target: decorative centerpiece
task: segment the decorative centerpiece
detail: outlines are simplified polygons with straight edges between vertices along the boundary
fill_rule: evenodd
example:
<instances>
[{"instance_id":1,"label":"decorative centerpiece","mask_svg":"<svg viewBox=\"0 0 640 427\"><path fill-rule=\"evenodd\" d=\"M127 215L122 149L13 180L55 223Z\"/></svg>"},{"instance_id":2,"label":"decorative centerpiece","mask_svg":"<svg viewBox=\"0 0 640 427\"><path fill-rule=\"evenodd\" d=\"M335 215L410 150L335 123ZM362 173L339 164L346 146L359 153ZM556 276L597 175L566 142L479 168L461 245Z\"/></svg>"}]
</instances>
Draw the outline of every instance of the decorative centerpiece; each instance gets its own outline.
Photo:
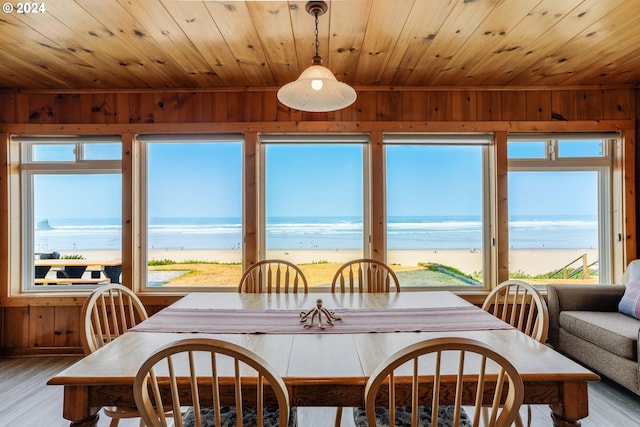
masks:
<instances>
[{"instance_id":1,"label":"decorative centerpiece","mask_svg":"<svg viewBox=\"0 0 640 427\"><path fill-rule=\"evenodd\" d=\"M336 312L330 311L322 306L323 302L322 298L316 301L316 306L305 312L300 312L300 322L307 322L303 325L305 329L306 328L310 328L314 326L314 321L317 317L318 322L318 326L320 329L324 329L325 325L323 322L323 316L327 324L333 326L335 320L340 320L342 319L334 314Z\"/></svg>"}]
</instances>

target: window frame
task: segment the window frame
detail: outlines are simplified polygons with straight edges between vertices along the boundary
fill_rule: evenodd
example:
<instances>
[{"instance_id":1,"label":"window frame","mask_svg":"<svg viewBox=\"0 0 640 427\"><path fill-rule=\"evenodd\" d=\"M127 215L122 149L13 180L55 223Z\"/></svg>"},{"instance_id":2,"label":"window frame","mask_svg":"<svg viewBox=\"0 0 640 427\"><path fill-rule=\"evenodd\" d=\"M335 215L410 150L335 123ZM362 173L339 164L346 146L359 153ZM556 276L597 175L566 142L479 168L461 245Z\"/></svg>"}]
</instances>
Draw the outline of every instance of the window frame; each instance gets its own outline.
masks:
<instances>
[{"instance_id":1,"label":"window frame","mask_svg":"<svg viewBox=\"0 0 640 427\"><path fill-rule=\"evenodd\" d=\"M516 158L512 159L507 156L507 175L511 172L567 172L580 171L597 173L598 225L598 251L599 281L600 285L612 283L614 274L613 269L614 265L618 264L621 251L615 247L622 244L622 196L617 189L622 188L622 174L620 153L623 142L619 133L610 132L590 133L586 132L565 134L561 133L540 134L518 133L509 133L507 139L507 144L514 142L545 142L545 158ZM558 157L558 148L559 142L568 140L602 140L602 156L596 157Z\"/></svg>"},{"instance_id":2,"label":"window frame","mask_svg":"<svg viewBox=\"0 0 640 427\"><path fill-rule=\"evenodd\" d=\"M613 150L611 187L612 195L612 204L611 208L614 213L612 219L612 265L610 269L614 279L619 279L625 266L626 254L628 250L634 251L629 246L624 218L628 212L635 212L633 205L633 200L629 199L629 182L625 181L627 170L633 172L632 165L634 160L628 158L629 150L634 150L622 132L609 132L605 131L600 133L618 141ZM24 257L22 245L25 223L15 224L23 219L22 199L23 191L22 184L22 169L30 168L21 156L22 151L18 139L23 137L10 132L6 134L9 144L7 152L8 168L8 205L9 215L7 221L9 242L7 246L9 250L7 265L22 266L24 260L32 257ZM123 175L123 203L130 198L135 199L141 195L139 183L144 176L140 171L144 165L139 156L139 145L134 135L128 134L122 134L132 136L127 146L118 136L118 141L122 143L123 159L116 161L120 164L117 171ZM492 144L489 148L489 161L491 165L490 172L482 176L489 184L491 190L495 192L501 179L497 174L502 168L502 173L508 172L509 167L504 165L508 162L506 147L502 156L502 143L516 135L523 135L525 132L511 132L504 130L496 133L507 135L504 139L498 138L499 146ZM139 207L137 203L133 206L129 206L134 220L133 226L134 230L132 238L136 242L135 247L123 247L123 261L133 263L132 285L134 289L141 290L140 279L137 271L147 265L139 267L137 241L139 235L138 211ZM22 268L13 268L8 268L9 287L6 297L11 298L19 297L23 293L22 286ZM260 157L259 143L255 149L245 146L243 161L243 168L247 165L256 169L256 182L259 170L258 161ZM496 244L495 237L492 237L490 258L492 259L490 275L497 275L499 267L496 262L500 261L507 263L508 259L499 259ZM489 198L490 206L486 206L486 210L491 212L491 217L498 219L496 212L500 210L496 207L498 200L496 194L491 194ZM46 139L52 138L68 143L78 136L52 136L39 137L25 137L29 138ZM127 159L131 168L124 172L122 167L126 150L131 148L131 142L134 150ZM101 142L114 135L91 134L80 138L86 138L88 142L95 138ZM364 192L369 199L365 201L364 205L367 210L381 202L371 203L371 188ZM365 179L364 184L368 186L371 181L371 166L364 166ZM258 189L254 194L251 188L252 194L243 194L242 199L243 203L247 203L247 197L259 199ZM251 145L257 141L255 137L256 131L247 132L248 140ZM254 221L258 222L256 217L248 218L243 206L243 228L246 221ZM252 172L243 171L243 192L247 190L247 185L244 181ZM587 131L583 133L575 133L581 138L599 134ZM253 252L247 255L243 249L243 262L256 256ZM491 229L491 236L499 234L494 228L496 222L492 220ZM375 133L382 134L381 131L368 131L364 133L369 136ZM376 153L375 163L383 161L384 154L379 158ZM57 167L64 169L64 162L58 162ZM190 132L189 128L177 126L185 132ZM485 280L496 281L489 277L489 269ZM25 301L30 301L29 297L38 295L26 295ZM580 157L576 161L584 162L586 158ZM250 237L257 243L259 236ZM379 215L377 211L366 215L367 219L371 214ZM195 134L186 134L193 137L198 135L197 130ZM540 134L530 133L535 136L540 139ZM552 135L566 135L562 133L552 133ZM459 289L454 289L459 293L466 293ZM159 293L167 289L158 288ZM371 150L368 145L366 150L375 151L379 149ZM73 133L75 129L70 129L69 134ZM126 188L127 184L132 184L130 188ZM55 287L56 291L63 287ZM69 292L64 296L72 296ZM387 239L377 239L382 242ZM54 292L48 292L48 297ZM177 291L186 291L182 288ZM60 128L55 130L60 133ZM21 130L15 133L25 132ZM386 214L386 208L382 213ZM370 223L367 228L371 228ZM380 229L379 224L376 229Z\"/></svg>"},{"instance_id":3,"label":"window frame","mask_svg":"<svg viewBox=\"0 0 640 427\"><path fill-rule=\"evenodd\" d=\"M152 143L225 143L236 142L241 144L241 186L242 190L241 201L241 236L243 243L241 265L244 272L246 260L244 245L247 220L245 216L246 191L245 174L245 148L247 143L245 135L238 133L177 134L141 134L135 136L135 143L139 144L140 160L139 164L140 180L138 198L141 202L139 211L140 237L140 251L139 255L140 263L138 267L140 280L139 289L143 292L155 293L172 292L190 292L194 291L209 292L228 292L237 290L237 285L223 286L200 286L196 287L163 285L159 287L149 286L148 273L148 261L149 208L148 175L149 159L148 146Z\"/></svg>"},{"instance_id":4,"label":"window frame","mask_svg":"<svg viewBox=\"0 0 640 427\"><path fill-rule=\"evenodd\" d=\"M265 259L266 253L266 189L266 154L267 146L271 144L305 145L356 144L362 144L362 156L363 186L362 190L363 220L363 249L362 258L371 258L372 248L371 209L371 162L370 133L289 133L285 134L273 133L259 133L258 168L258 259ZM310 292L320 292L327 291L329 287L321 286L314 286L309 289Z\"/></svg>"},{"instance_id":5,"label":"window frame","mask_svg":"<svg viewBox=\"0 0 640 427\"><path fill-rule=\"evenodd\" d=\"M35 252L34 241L35 222L34 215L34 178L38 175L118 174L122 177L122 159L102 160L88 160L84 158L84 145L94 143L117 143L122 145L121 137L89 135L91 136L34 137L28 136L12 136L12 141L20 144L20 150L21 160L19 164L20 174L20 215L21 219L20 236L21 246L20 293L24 294L37 293L69 292L83 289L90 290L97 288L101 285L69 285L59 284L54 287L37 287L32 280L34 268L34 256ZM46 161L33 159L33 152L36 145L74 144L74 161Z\"/></svg>"},{"instance_id":6,"label":"window frame","mask_svg":"<svg viewBox=\"0 0 640 427\"><path fill-rule=\"evenodd\" d=\"M419 145L424 146L474 146L481 147L481 195L482 205L480 210L482 217L481 221L482 235L481 239L482 245L482 266L483 272L482 287L474 288L467 286L413 286L405 288L413 291L438 290L446 290L458 292L471 292L479 290L488 291L491 287L495 273L492 268L493 250L496 240L496 230L493 226L496 216L494 195L496 182L494 178L496 174L496 163L492 160L495 155L495 136L492 132L428 133L406 133L391 132L383 134L383 157L382 161L384 166L384 210L383 214L385 227L384 236L384 256L386 261L388 252L387 226L388 222L387 197L387 146Z\"/></svg>"}]
</instances>

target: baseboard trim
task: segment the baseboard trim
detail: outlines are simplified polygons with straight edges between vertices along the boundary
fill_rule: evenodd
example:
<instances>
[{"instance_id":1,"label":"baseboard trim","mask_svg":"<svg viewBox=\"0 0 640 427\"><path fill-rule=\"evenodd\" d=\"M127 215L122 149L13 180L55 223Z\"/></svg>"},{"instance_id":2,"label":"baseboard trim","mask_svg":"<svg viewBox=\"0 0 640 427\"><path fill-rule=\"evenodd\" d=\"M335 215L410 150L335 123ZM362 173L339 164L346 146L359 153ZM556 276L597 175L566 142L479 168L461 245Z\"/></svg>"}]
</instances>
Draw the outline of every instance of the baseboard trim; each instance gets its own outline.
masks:
<instances>
[{"instance_id":1,"label":"baseboard trim","mask_svg":"<svg viewBox=\"0 0 640 427\"><path fill-rule=\"evenodd\" d=\"M36 348L4 348L0 349L0 357L34 356L42 355L43 356L71 356L84 355L84 350L80 347L38 347Z\"/></svg>"}]
</instances>

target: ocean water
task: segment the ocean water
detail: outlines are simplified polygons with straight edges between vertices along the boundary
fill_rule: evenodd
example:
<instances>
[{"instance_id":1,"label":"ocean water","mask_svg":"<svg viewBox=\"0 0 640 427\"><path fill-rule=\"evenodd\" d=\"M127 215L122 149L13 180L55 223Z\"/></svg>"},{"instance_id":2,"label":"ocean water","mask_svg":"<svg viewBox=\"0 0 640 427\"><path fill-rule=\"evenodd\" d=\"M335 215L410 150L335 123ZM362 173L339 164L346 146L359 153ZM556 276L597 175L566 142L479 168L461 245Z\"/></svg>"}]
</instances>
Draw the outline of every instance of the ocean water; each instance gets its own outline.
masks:
<instances>
[{"instance_id":1,"label":"ocean water","mask_svg":"<svg viewBox=\"0 0 640 427\"><path fill-rule=\"evenodd\" d=\"M391 217L387 225L388 249L481 249L482 235L482 225L478 217ZM267 226L267 246L272 249L362 249L362 222L360 218L343 217L301 218L281 218L269 218ZM149 222L148 247L159 249L239 249L241 245L241 224L239 218L153 218ZM597 219L582 217L515 217L510 219L510 246L516 249L539 248L596 248L598 244ZM35 233L35 252L85 250L119 250L121 246L121 227L118 219L65 219L47 218L51 230L37 229Z\"/></svg>"}]
</instances>

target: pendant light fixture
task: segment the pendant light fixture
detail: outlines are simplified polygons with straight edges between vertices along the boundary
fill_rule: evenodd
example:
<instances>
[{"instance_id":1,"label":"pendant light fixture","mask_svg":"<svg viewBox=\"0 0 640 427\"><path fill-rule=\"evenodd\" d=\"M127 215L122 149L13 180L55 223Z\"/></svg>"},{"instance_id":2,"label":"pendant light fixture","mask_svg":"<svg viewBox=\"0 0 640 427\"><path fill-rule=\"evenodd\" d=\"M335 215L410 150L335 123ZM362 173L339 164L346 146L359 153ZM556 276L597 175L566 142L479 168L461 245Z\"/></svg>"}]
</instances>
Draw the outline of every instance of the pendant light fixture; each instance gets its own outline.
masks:
<instances>
[{"instance_id":1,"label":"pendant light fixture","mask_svg":"<svg viewBox=\"0 0 640 427\"><path fill-rule=\"evenodd\" d=\"M328 7L326 1L308 1L305 7L306 11L315 17L315 54L312 60L312 65L303 71L297 80L289 83L280 88L277 94L278 100L285 105L296 110L311 112L326 112L342 109L352 104L356 99L356 91L348 85L338 81L330 70L322 65L322 59L319 55L318 27L319 17L328 11Z\"/></svg>"}]
</instances>

